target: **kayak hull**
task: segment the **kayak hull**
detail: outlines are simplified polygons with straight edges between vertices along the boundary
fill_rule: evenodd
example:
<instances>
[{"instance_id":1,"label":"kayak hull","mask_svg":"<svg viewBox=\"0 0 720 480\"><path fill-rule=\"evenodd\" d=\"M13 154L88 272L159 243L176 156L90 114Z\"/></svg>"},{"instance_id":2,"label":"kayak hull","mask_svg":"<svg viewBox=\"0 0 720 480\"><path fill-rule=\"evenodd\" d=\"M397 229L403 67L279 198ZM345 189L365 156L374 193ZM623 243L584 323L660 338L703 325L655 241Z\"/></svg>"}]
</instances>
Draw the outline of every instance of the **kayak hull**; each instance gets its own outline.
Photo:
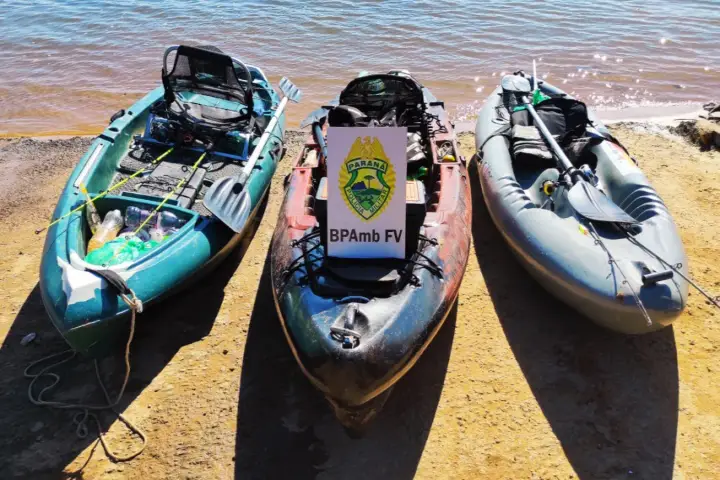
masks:
<instances>
[{"instance_id":1,"label":"kayak hull","mask_svg":"<svg viewBox=\"0 0 720 480\"><path fill-rule=\"evenodd\" d=\"M668 271L668 266L611 227L595 223L599 235L618 264L612 265L608 255L588 231L588 224L569 207L566 188L554 193L554 212L542 206L548 199L541 194L542 179L557 179L557 169L545 167L530 171L525 167L514 168L508 138L493 133L507 125L508 114L503 103L502 89L498 88L490 97L479 115L476 131L478 173L484 200L491 218L525 269L550 293L603 327L625 334L642 334L666 327L681 314L687 302L688 284L676 273L671 279L651 284L644 284L643 273ZM687 275L687 260L678 231L667 208L642 172L621 148L606 140L592 149L597 158L596 174L601 188L614 202L639 221L634 238ZM646 309L650 322L638 306L633 290ZM608 130L590 114L595 126L602 133ZM545 83L546 93L556 93L560 91Z\"/></svg>"},{"instance_id":2,"label":"kayak hull","mask_svg":"<svg viewBox=\"0 0 720 480\"><path fill-rule=\"evenodd\" d=\"M148 121L151 107L163 98L163 87L150 92L117 118L95 139L70 176L51 219L63 218L48 229L40 269L40 289L44 304L52 322L74 350L90 356L104 355L119 339L126 338L129 309L111 286L92 270L104 269L84 261L85 246L90 235L82 210L62 218L86 200L79 187L84 184L93 196L117 183L121 162L135 146L133 137L142 134ZM145 306L176 292L186 285L209 273L232 252L247 231L269 190L270 182L281 154L285 115L281 115L272 135L244 189L249 216L243 231L236 233L206 211L168 203L162 207L187 223L157 247L135 260L104 268L116 272ZM94 202L100 213L135 206L149 210L156 208L161 199L144 197L115 191L100 198ZM267 83L267 111L269 115L280 99ZM172 154L199 155L192 152L183 152L180 146ZM170 156L164 162L170 162L174 157Z\"/></svg>"},{"instance_id":3,"label":"kayak hull","mask_svg":"<svg viewBox=\"0 0 720 480\"><path fill-rule=\"evenodd\" d=\"M439 266L442 274L400 260L402 267L387 267L387 260L366 260L330 259L326 257L322 234L321 216L312 207L318 178L324 176L323 165L307 166L305 162L307 152L320 149L311 135L295 163L287 183L285 196L271 246L271 278L275 304L287 342L302 371L333 407L338 420L351 431L361 431L381 409L393 385L409 371L438 333L453 309L469 256L471 227L471 204L468 174L463 160L458 155L454 132L441 105L432 110L444 127L432 139L439 145L451 146L454 157L448 155L445 161L434 160L432 181L426 182L433 188L428 195L428 207L420 228L422 235L436 243L418 243L418 249L433 263ZM389 290L380 284L404 268L409 264L414 280ZM338 337L338 327L346 325L348 316L353 316L353 328L358 335L356 343ZM382 273L368 281L369 270L386 268ZM427 90L424 98L435 99ZM426 262L422 257L414 257L416 262Z\"/></svg>"}]
</instances>

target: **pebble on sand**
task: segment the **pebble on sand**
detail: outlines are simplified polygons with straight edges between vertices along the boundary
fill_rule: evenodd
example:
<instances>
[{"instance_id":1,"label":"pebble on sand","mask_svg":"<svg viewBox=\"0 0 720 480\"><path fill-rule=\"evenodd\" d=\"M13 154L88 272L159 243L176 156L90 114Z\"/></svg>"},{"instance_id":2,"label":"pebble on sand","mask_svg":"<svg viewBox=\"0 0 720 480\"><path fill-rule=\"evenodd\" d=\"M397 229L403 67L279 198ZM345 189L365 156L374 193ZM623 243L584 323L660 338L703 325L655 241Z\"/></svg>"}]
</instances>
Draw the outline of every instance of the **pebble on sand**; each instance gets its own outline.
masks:
<instances>
[{"instance_id":1,"label":"pebble on sand","mask_svg":"<svg viewBox=\"0 0 720 480\"><path fill-rule=\"evenodd\" d=\"M21 343L22 346L26 346L35 340L36 336L37 336L35 332L31 332L23 337L20 343Z\"/></svg>"}]
</instances>

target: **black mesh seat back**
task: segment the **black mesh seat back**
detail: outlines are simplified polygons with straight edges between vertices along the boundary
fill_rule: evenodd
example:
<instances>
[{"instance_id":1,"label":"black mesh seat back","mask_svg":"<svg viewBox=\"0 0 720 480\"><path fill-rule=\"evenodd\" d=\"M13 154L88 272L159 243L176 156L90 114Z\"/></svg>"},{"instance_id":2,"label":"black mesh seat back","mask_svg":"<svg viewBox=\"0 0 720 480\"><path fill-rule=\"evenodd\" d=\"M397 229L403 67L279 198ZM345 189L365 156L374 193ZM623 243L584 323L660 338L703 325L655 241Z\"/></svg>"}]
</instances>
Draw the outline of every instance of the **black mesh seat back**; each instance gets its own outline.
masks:
<instances>
[{"instance_id":1,"label":"black mesh seat back","mask_svg":"<svg viewBox=\"0 0 720 480\"><path fill-rule=\"evenodd\" d=\"M174 93L182 89L190 89L212 94L227 94L244 103L252 112L252 83L249 70L243 64L234 64L231 58L215 47L210 46L194 47L182 45L177 48L174 64L170 72L164 64L163 79L166 88Z\"/></svg>"},{"instance_id":2,"label":"black mesh seat back","mask_svg":"<svg viewBox=\"0 0 720 480\"><path fill-rule=\"evenodd\" d=\"M383 112L393 107L403 110L412 109L422 113L425 107L422 87L413 79L407 76L388 74L376 74L357 78L350 82L340 95L340 104L357 108L371 118L375 118Z\"/></svg>"}]
</instances>

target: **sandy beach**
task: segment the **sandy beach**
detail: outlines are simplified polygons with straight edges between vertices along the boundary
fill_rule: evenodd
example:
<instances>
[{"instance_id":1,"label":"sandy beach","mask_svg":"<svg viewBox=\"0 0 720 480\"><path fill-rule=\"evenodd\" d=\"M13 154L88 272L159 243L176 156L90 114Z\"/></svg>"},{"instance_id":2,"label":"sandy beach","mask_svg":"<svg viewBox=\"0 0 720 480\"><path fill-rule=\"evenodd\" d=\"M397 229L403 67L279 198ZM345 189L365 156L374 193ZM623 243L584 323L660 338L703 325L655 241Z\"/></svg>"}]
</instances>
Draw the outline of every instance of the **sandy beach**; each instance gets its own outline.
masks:
<instances>
[{"instance_id":1,"label":"sandy beach","mask_svg":"<svg viewBox=\"0 0 720 480\"><path fill-rule=\"evenodd\" d=\"M284 339L273 305L268 268L268 249L283 195L282 181L305 136L293 131L287 135L288 151L275 176L267 205L254 233L213 276L141 314L132 351L133 372L120 410L147 434L150 442L141 457L118 465L107 460L92 428L85 439L77 438L72 413L36 407L28 402L23 371L32 361L67 348L45 314L37 282L44 237L33 233L47 222L70 171L90 143L90 138L0 140L0 304L0 478L139 478L314 478L683 479L710 479L720 470L720 312L692 291L687 309L671 328L640 337L623 336L600 329L549 295L521 269L487 215L473 168L473 248L456 309L424 356L396 387L385 408L362 439L349 439L335 420L328 405L300 372ZM720 293L720 151L704 152L659 125L624 123L613 126L613 133L628 147L667 204L681 232L694 279L716 294ZM70 363L63 377L61 398L102 399L91 363ZM139 440L109 413L100 416L112 447L119 453L132 452ZM120 355L100 363L113 392L122 380L122 360ZM462 153L469 159L475 147L472 133L461 134ZM25 347L20 340L33 331L38 337Z\"/></svg>"}]
</instances>

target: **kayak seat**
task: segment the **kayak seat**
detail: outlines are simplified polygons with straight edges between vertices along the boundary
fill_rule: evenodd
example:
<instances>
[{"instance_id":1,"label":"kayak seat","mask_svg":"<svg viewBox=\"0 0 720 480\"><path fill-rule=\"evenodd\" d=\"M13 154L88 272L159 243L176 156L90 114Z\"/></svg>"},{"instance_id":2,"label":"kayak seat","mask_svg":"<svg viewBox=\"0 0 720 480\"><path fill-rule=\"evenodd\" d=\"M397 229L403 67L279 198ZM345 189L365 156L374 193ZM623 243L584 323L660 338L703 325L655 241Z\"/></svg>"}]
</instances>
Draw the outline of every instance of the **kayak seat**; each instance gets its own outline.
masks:
<instances>
[{"instance_id":1,"label":"kayak seat","mask_svg":"<svg viewBox=\"0 0 720 480\"><path fill-rule=\"evenodd\" d=\"M173 113L202 121L208 124L221 126L230 123L236 123L241 121L247 117L245 107L239 111L196 103L176 101L169 106L169 110Z\"/></svg>"},{"instance_id":2,"label":"kayak seat","mask_svg":"<svg viewBox=\"0 0 720 480\"><path fill-rule=\"evenodd\" d=\"M542 137L540 132L535 126L515 125L511 129L512 151L516 164L527 165L545 165L550 166L554 165L553 157L545 141Z\"/></svg>"},{"instance_id":3,"label":"kayak seat","mask_svg":"<svg viewBox=\"0 0 720 480\"><path fill-rule=\"evenodd\" d=\"M211 46L193 47L183 45L167 49L163 61L162 79L165 92L164 97L168 115L186 123L188 127L229 131L248 124L254 111L254 94L251 74L246 66L226 55L218 48ZM168 56L173 51L177 52L171 69L168 64Z\"/></svg>"}]
</instances>

